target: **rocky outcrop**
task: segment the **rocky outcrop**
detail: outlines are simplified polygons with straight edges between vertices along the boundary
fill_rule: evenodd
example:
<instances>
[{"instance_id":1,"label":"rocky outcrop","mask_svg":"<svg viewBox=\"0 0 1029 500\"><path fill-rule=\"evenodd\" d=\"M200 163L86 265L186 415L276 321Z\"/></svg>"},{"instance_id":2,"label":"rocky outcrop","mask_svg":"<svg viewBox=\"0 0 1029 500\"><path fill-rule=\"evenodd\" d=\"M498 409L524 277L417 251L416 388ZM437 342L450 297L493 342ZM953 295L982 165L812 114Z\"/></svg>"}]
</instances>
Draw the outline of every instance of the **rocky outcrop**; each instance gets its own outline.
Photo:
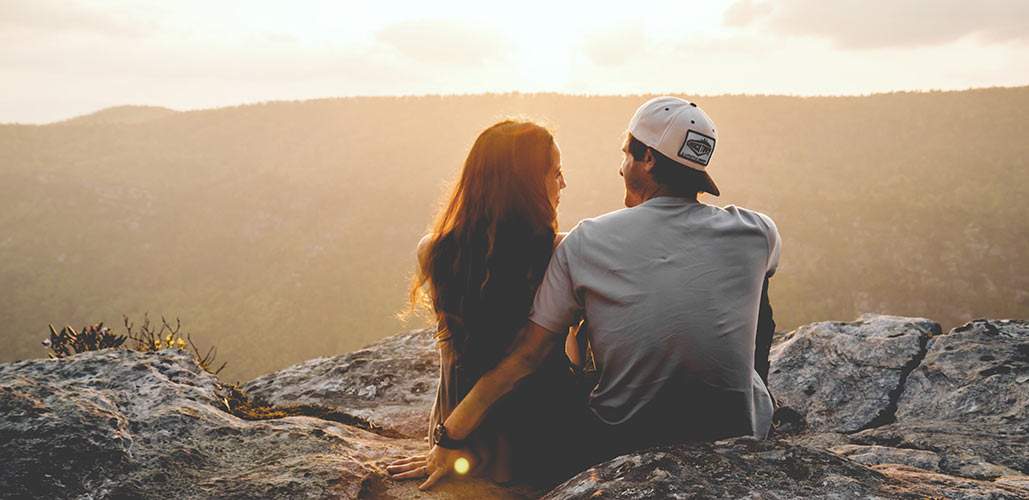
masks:
<instances>
[{"instance_id":1,"label":"rocky outcrop","mask_svg":"<svg viewBox=\"0 0 1029 500\"><path fill-rule=\"evenodd\" d=\"M261 420L243 419L226 410L233 394L183 351L169 350L149 354L114 348L55 360L33 360L0 365L0 483L0 496L54 498L171 497L290 498L526 498L756 497L773 498L1029 498L1026 382L1029 378L1029 324L1023 321L976 321L945 334L926 319L866 315L853 323L816 323L789 333L774 346L770 382L777 397L792 408L781 411L775 440L732 439L713 443L667 446L628 454L590 468L548 492L507 488L472 479L446 480L428 495L416 491L417 482L387 480L382 466L395 458L425 451L425 424L438 376L438 359L430 332L420 331L394 336L352 354L309 361L259 378L242 386L255 399L278 405L303 404L326 412Z\"/></svg>"},{"instance_id":2,"label":"rocky outcrop","mask_svg":"<svg viewBox=\"0 0 1029 500\"><path fill-rule=\"evenodd\" d=\"M997 321L977 320L932 339L925 358L909 377L897 409L897 420L922 420L935 419L940 421L963 422L984 427L990 426L1029 433L1029 336L1029 321Z\"/></svg>"},{"instance_id":3,"label":"rocky outcrop","mask_svg":"<svg viewBox=\"0 0 1029 500\"><path fill-rule=\"evenodd\" d=\"M893 421L897 406L897 401L908 375L923 357L929 337L940 333L939 325L926 319L865 315L855 322L824 322L805 325L786 335L771 351L769 381L770 389L780 403L804 413L807 428L812 431L851 432Z\"/></svg>"},{"instance_id":4,"label":"rocky outcrop","mask_svg":"<svg viewBox=\"0 0 1029 500\"><path fill-rule=\"evenodd\" d=\"M1029 473L1026 463L1029 448L1025 432L1013 432L1003 429L986 429L965 425L960 422L927 422L914 421L898 423L864 431L848 436L848 442L859 447L842 446L829 448L848 456L859 454L863 463L873 464L890 463L904 464L971 478L992 479L1003 476Z\"/></svg>"},{"instance_id":5,"label":"rocky outcrop","mask_svg":"<svg viewBox=\"0 0 1029 500\"><path fill-rule=\"evenodd\" d=\"M241 386L255 399L275 404L306 403L338 409L367 420L373 425L410 437L426 437L429 412L434 399L439 372L439 361L434 339L430 330L417 330L388 338L364 349L340 356L310 360L258 378Z\"/></svg>"},{"instance_id":6,"label":"rocky outcrop","mask_svg":"<svg viewBox=\"0 0 1029 500\"><path fill-rule=\"evenodd\" d=\"M931 340L925 358L908 378L898 404L896 423L864 431L850 436L852 442L864 445L883 445L908 451L909 455L926 457L931 463L898 459L894 462L962 476L986 479L1029 473L1029 338L1029 322L977 320ZM848 448L847 453L861 452L859 448Z\"/></svg>"},{"instance_id":7,"label":"rocky outcrop","mask_svg":"<svg viewBox=\"0 0 1029 500\"><path fill-rule=\"evenodd\" d=\"M781 441L758 441L748 437L709 443L661 447L624 455L584 471L551 491L543 498L555 500L606 498L619 499L664 498L914 498L942 497L1017 498L1027 492L1016 485L993 483L925 473L917 469L876 470L828 452L801 446L793 446Z\"/></svg>"},{"instance_id":8,"label":"rocky outcrop","mask_svg":"<svg viewBox=\"0 0 1029 500\"><path fill-rule=\"evenodd\" d=\"M201 369L186 351L171 350L143 353L125 349L110 349L50 360L33 360L0 365L0 454L5 460L0 470L1 498L347 498L369 497L419 498L415 483L385 481L384 465L396 457L424 452L425 442L415 439L389 438L331 420L300 416L258 421L244 420L227 412L225 387L211 374ZM449 498L481 497L520 498L527 493L503 488L480 480L445 485L434 496Z\"/></svg>"}]
</instances>

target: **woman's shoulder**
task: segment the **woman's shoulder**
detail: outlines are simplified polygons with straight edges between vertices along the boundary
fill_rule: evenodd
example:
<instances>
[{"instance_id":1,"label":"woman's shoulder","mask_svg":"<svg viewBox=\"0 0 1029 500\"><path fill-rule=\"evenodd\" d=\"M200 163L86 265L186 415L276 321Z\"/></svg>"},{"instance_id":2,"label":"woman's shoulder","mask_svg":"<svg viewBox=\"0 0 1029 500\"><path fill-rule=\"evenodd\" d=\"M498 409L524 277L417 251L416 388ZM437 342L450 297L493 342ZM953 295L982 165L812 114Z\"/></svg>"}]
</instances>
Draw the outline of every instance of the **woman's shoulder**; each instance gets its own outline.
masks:
<instances>
[{"instance_id":1,"label":"woman's shoulder","mask_svg":"<svg viewBox=\"0 0 1029 500\"><path fill-rule=\"evenodd\" d=\"M425 251L427 251L429 246L435 237L435 233L427 233L420 239L417 245L417 250L420 254Z\"/></svg>"},{"instance_id":2,"label":"woman's shoulder","mask_svg":"<svg viewBox=\"0 0 1029 500\"><path fill-rule=\"evenodd\" d=\"M435 238L435 233L428 233L421 238L418 243L416 249L417 260L422 270L426 269L428 263L429 251L431 244Z\"/></svg>"}]
</instances>

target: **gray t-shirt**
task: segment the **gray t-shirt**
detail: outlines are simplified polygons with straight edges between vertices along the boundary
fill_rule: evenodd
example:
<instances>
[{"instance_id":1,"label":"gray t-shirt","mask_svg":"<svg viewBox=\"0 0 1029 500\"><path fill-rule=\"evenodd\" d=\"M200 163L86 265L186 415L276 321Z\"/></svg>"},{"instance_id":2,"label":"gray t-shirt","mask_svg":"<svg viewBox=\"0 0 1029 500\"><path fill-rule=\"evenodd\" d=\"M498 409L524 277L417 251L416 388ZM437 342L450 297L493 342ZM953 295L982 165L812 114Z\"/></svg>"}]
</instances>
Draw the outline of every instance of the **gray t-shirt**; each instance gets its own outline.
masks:
<instances>
[{"instance_id":1,"label":"gray t-shirt","mask_svg":"<svg viewBox=\"0 0 1029 500\"><path fill-rule=\"evenodd\" d=\"M748 422L754 437L765 438L771 425L772 403L767 390L754 368L755 337L763 279L776 271L782 244L775 223L764 214L731 205L721 208L683 198L658 196L639 205L581 221L557 247L535 298L530 320L552 332L563 332L584 317L585 327L598 367L599 382L590 395L590 408L600 419L613 425L625 422L667 387L703 387L703 394L725 394L739 402L734 417ZM684 405L703 412L703 405Z\"/></svg>"}]
</instances>

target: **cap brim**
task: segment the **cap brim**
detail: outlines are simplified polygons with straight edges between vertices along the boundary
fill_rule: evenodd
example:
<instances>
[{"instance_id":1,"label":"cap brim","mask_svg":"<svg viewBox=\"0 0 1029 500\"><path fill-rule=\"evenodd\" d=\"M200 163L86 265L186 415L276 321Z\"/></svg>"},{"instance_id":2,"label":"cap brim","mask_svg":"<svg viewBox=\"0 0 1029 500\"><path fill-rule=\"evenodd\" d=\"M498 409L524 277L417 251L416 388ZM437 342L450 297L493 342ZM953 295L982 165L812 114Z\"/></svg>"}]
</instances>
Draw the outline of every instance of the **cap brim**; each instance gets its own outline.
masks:
<instances>
[{"instance_id":1,"label":"cap brim","mask_svg":"<svg viewBox=\"0 0 1029 500\"><path fill-rule=\"evenodd\" d=\"M707 172L703 170L703 177L706 183L704 191L711 194L715 196L719 196L720 192L718 188L715 184L713 180Z\"/></svg>"}]
</instances>

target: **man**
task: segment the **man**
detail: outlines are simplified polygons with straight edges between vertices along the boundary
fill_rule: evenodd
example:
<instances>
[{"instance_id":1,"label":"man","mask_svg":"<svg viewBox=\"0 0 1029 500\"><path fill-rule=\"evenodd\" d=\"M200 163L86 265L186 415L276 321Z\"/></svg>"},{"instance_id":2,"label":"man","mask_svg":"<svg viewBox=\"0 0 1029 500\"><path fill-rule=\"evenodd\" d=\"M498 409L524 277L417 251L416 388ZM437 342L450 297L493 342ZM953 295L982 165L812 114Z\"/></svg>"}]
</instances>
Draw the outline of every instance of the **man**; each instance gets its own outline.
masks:
<instances>
[{"instance_id":1,"label":"man","mask_svg":"<svg viewBox=\"0 0 1029 500\"><path fill-rule=\"evenodd\" d=\"M782 245L775 223L765 215L731 205L721 208L697 202L698 192L720 193L707 171L718 137L712 120L695 104L675 97L659 97L642 104L630 121L620 173L625 183L627 208L580 222L557 247L538 292L529 321L508 357L481 379L436 431L434 445L423 467L429 477L419 488L427 489L450 471L462 456L461 440L474 430L492 405L534 369L561 340L568 327L586 318L583 334L587 335L597 364L597 382L590 394L582 428L587 437L581 444L590 462L653 443L716 439L738 435L768 436L773 404L766 387L767 361L755 371L755 357L766 360L773 327L767 302L767 280L776 270ZM755 338L761 312L763 333ZM411 469L402 466L391 473Z\"/></svg>"}]
</instances>

